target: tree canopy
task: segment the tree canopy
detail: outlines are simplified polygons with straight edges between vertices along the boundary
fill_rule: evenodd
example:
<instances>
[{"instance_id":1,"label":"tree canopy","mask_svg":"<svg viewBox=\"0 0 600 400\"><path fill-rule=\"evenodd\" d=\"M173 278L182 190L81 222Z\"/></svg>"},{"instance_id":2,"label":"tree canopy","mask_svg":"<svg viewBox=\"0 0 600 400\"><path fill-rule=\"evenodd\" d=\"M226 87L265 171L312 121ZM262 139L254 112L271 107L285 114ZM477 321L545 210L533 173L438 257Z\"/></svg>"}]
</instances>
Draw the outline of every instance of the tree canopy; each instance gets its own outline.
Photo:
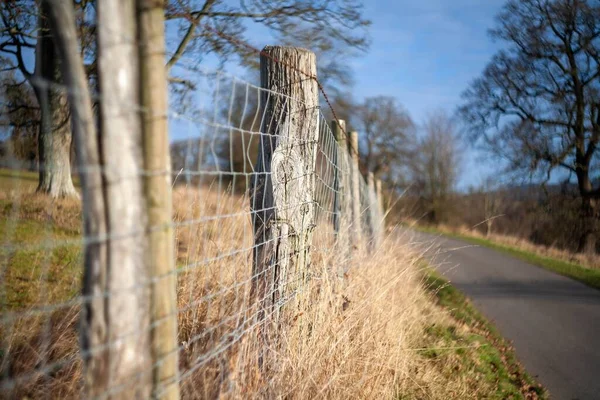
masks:
<instances>
[{"instance_id":1,"label":"tree canopy","mask_svg":"<svg viewBox=\"0 0 600 400\"><path fill-rule=\"evenodd\" d=\"M464 102L460 111L473 137L482 139L489 150L506 159L511 170L528 172L532 176L550 178L552 171L561 169L576 178L583 204L584 213L591 223L585 233L587 237L598 230L596 226L597 216L596 203L600 196L600 187L594 185L598 163L598 143L600 137L600 5L597 1L577 0L509 0L496 19L496 26L490 33L505 46L496 54L483 73L463 95Z\"/></svg>"},{"instance_id":2,"label":"tree canopy","mask_svg":"<svg viewBox=\"0 0 600 400\"><path fill-rule=\"evenodd\" d=\"M534 0L510 0L497 18L497 27L491 31L493 37L508 45L496 54L483 73L463 95L464 103L460 110L474 136L483 137L489 148L508 160L511 168L546 174L554 168L562 168L577 174L583 185L587 187L585 173L596 160L596 149L598 140L600 67L600 6L591 1L569 0L550 1ZM589 187L586 191L593 194Z\"/></svg>"}]
</instances>

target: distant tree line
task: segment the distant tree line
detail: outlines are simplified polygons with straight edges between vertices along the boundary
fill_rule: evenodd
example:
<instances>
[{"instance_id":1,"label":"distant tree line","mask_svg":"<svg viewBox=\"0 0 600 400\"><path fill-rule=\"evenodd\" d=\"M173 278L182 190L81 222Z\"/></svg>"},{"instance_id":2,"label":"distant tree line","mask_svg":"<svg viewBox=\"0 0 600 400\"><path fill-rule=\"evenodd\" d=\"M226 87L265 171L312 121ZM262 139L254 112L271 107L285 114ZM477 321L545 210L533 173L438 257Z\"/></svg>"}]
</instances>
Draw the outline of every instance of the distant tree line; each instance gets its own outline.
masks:
<instances>
[{"instance_id":1,"label":"distant tree line","mask_svg":"<svg viewBox=\"0 0 600 400\"><path fill-rule=\"evenodd\" d=\"M368 48L368 19L364 18L361 0L330 1L310 0L227 2L220 0L170 0L165 13L170 58L165 62L170 72L172 106L180 113L190 112L185 103L195 84L177 73L178 65L185 59L187 68L195 68L211 53L222 61L235 60L250 68L251 80L255 78L256 54L202 28L204 24L243 41L252 42L246 30L251 22L269 29L279 43L309 47L319 56L319 79L327 85L337 117L346 120L348 129L359 131L362 171L369 170L385 182L387 203L397 211L433 223L448 223L459 220L467 224L486 221L478 228L508 230L544 243L555 241L581 252L596 252L600 230L600 190L598 150L600 128L600 3L589 0L508 0L497 17L491 36L503 44L482 73L462 95L463 102L455 115L439 110L416 122L394 97L382 96L355 99L352 93L352 73L346 60ZM46 1L10 0L0 3L0 130L0 157L18 160L20 167L39 170L39 191L55 196L78 196L71 179L72 150L70 113L61 75L61 60L54 43L55 34L47 21ZM206 137L196 137L172 144L174 173L186 167L203 168L212 162L212 167L231 174L227 184L243 192L249 184L242 174L251 172L259 140L251 133L260 129L250 116L259 108L258 99L246 98L239 91L232 100L218 105L217 118L230 121L239 131L222 131L209 158L204 152ZM519 191L514 184L502 189L495 182L468 194L456 192L456 184L460 175L463 141L478 144L505 169L505 177L527 177L532 183L568 189L545 191L530 190L535 196L512 198ZM79 45L92 95L97 89L96 0L72 0L76 14ZM556 177L562 177L564 184L556 186ZM504 217L489 219L499 212ZM327 107L321 109L330 118Z\"/></svg>"}]
</instances>

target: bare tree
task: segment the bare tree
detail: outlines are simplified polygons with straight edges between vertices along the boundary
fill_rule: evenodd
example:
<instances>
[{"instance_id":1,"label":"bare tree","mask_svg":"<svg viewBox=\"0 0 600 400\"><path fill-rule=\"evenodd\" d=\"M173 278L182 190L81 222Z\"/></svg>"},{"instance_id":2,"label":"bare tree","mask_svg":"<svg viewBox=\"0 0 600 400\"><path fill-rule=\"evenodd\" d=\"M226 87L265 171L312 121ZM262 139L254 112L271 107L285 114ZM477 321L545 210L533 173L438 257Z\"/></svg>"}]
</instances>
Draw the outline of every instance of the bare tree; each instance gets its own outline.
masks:
<instances>
[{"instance_id":1,"label":"bare tree","mask_svg":"<svg viewBox=\"0 0 600 400\"><path fill-rule=\"evenodd\" d=\"M366 33L369 21L362 17L362 2L357 0L342 0L334 2L322 0L303 1L297 0L282 0L267 2L254 0L237 4L220 0L169 0L165 15L169 34L167 68L171 69L187 54L193 54L193 65L201 63L204 57L214 53L223 61L235 55L247 65L255 63L256 55L241 43L248 41L246 30L251 23L263 25L283 43L315 45L319 54L328 55L324 77L331 76L333 80L344 83L349 81L348 71L341 55L366 48L368 44ZM55 196L77 195L70 178L69 150L71 141L70 122L65 92L56 89L61 84L60 61L54 48L53 33L47 26L46 12L36 0L8 0L1 3L0 51L10 58L10 66L2 71L16 70L20 79L27 81L34 88L38 105L41 109L41 121L39 135L40 173L39 190L48 192ZM81 51L90 85L95 86L97 82L95 40L96 28L93 18L96 2L92 0L72 0L76 15ZM174 84L183 83L175 93L184 93L193 85L181 80L174 71L170 78ZM34 68L26 61L35 55L36 61ZM40 86L40 81L51 84Z\"/></svg>"},{"instance_id":2,"label":"bare tree","mask_svg":"<svg viewBox=\"0 0 600 400\"><path fill-rule=\"evenodd\" d=\"M36 47L36 70L35 74L37 79L34 83L34 87L40 110L41 119L38 137L39 165L39 178L38 191L48 193L53 197L79 197L72 183L70 153L72 141L70 114L68 108L67 93L57 86L62 84L61 61L53 37L56 32L52 32L48 16L49 11L47 2L43 1L40 6L37 28L39 32Z\"/></svg>"},{"instance_id":3,"label":"bare tree","mask_svg":"<svg viewBox=\"0 0 600 400\"><path fill-rule=\"evenodd\" d=\"M460 110L474 138L484 138L483 143L495 154L504 158L512 171L523 171L547 181L554 170L559 169L576 178L581 200L582 228L579 251L595 251L597 234L600 229L600 187L594 184L595 169L598 165L597 148L600 132L600 7L596 1L578 0L509 0L497 18L497 26L492 32L493 37L505 43L506 47L495 55L483 73L464 94L464 104Z\"/></svg>"},{"instance_id":4,"label":"bare tree","mask_svg":"<svg viewBox=\"0 0 600 400\"><path fill-rule=\"evenodd\" d=\"M486 236L489 237L492 233L493 224L496 219L501 216L501 212L503 200L502 193L498 184L492 177L488 177L483 180L478 190L482 197L483 203L484 219L483 223L485 223L486 229Z\"/></svg>"},{"instance_id":5,"label":"bare tree","mask_svg":"<svg viewBox=\"0 0 600 400\"><path fill-rule=\"evenodd\" d=\"M250 46L253 42L247 32L250 27L258 27L273 36L275 41L284 45L308 48L315 53L320 61L319 70L319 79L322 85L327 85L328 90L334 93L353 82L348 59L367 49L369 44L367 32L370 21L363 16L363 0L279 0L266 2L261 0L240 1L210 0L168 0L166 17L167 37L176 38L167 42L170 56L166 64L170 75L172 97L177 99L176 104L182 102L189 93L194 84L174 66L185 65L185 69L196 68L208 55L215 55L222 63L231 59L240 61L241 65L258 69L256 49Z\"/></svg>"},{"instance_id":6,"label":"bare tree","mask_svg":"<svg viewBox=\"0 0 600 400\"><path fill-rule=\"evenodd\" d=\"M391 184L398 179L414 148L414 123L406 110L392 97L380 96L365 99L363 103L357 106L352 124L361 134L360 138L361 154L364 168Z\"/></svg>"},{"instance_id":7,"label":"bare tree","mask_svg":"<svg viewBox=\"0 0 600 400\"><path fill-rule=\"evenodd\" d=\"M233 38L240 42L248 42L247 33L248 26L253 23L265 27L275 36L276 40L288 44L299 44L306 43L306 38L310 38L310 42L318 44L320 48L330 50L342 47L364 49L368 44L366 29L371 22L362 16L363 5L361 0L281 0L269 1L253 0L236 2L220 0L169 0L166 13L167 29L176 30L178 34L170 46L173 50L166 67L171 68L186 54L194 54L197 59L213 53L223 58L234 55L242 57L246 65L250 62L256 63L256 55L249 49L229 40ZM207 31L204 25L208 25L222 34L215 35Z\"/></svg>"},{"instance_id":8,"label":"bare tree","mask_svg":"<svg viewBox=\"0 0 600 400\"><path fill-rule=\"evenodd\" d=\"M78 193L74 188L71 176L71 123L67 95L60 87L63 83L61 69L61 61L53 39L54 34L49 24L47 1L27 0L23 1L9 0L0 4L0 16L2 23L0 30L0 50L7 58L8 62L3 66L2 73L14 72L17 80L16 85L27 83L33 90L39 111L39 128L37 136L37 143L39 166L39 178L38 191L48 193L54 197L77 197ZM83 22L94 1L88 0L73 1L79 23L78 34L83 37L93 30ZM28 65L27 60L31 57L35 58L34 66ZM86 52L89 47L82 46L82 52ZM22 104L15 107L22 109Z\"/></svg>"},{"instance_id":9,"label":"bare tree","mask_svg":"<svg viewBox=\"0 0 600 400\"><path fill-rule=\"evenodd\" d=\"M437 111L428 115L423 127L423 134L420 138L413 155L410 160L410 168L412 175L412 188L420 198L425 211L430 222L435 223L443 222L447 217L451 206L450 201L458 180L461 162L458 134L453 120L443 111Z\"/></svg>"},{"instance_id":10,"label":"bare tree","mask_svg":"<svg viewBox=\"0 0 600 400\"><path fill-rule=\"evenodd\" d=\"M0 79L0 90L3 94L1 115L0 118L0 128L4 131L5 141L5 145L13 160L12 164L32 170L37 170L37 135L39 128L39 112L33 92L26 82L20 81L16 78L14 71L6 71Z\"/></svg>"}]
</instances>

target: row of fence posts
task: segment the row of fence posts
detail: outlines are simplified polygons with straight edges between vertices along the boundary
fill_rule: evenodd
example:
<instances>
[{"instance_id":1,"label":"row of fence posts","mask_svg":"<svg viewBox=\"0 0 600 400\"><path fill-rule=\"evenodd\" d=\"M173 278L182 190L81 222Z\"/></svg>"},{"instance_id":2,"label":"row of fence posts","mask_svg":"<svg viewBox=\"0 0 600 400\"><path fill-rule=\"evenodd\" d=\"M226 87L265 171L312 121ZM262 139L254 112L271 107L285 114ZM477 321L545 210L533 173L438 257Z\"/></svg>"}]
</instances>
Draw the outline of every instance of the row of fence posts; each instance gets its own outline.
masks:
<instances>
[{"instance_id":1,"label":"row of fence posts","mask_svg":"<svg viewBox=\"0 0 600 400\"><path fill-rule=\"evenodd\" d=\"M292 47L267 46L262 52L260 57L263 119L252 201L255 248L253 267L253 276L267 276L273 273L279 280L291 273L301 273L308 266L313 229L315 225L315 181L319 131L319 90L317 80L306 77L316 77L316 56L310 51ZM374 249L382 240L384 215L381 180L376 180L372 172L368 172L365 199L361 202L361 182L363 178L359 166L358 132L353 131L346 135L345 120L335 120L330 123L331 130L337 142L332 159L334 172L332 220L339 252L350 254L363 250L364 245ZM273 297L269 301L273 304L284 295L279 287L273 287L271 282L270 288L264 287L256 288L260 294L273 293ZM363 216L367 223L363 225Z\"/></svg>"},{"instance_id":2,"label":"row of fence posts","mask_svg":"<svg viewBox=\"0 0 600 400\"><path fill-rule=\"evenodd\" d=\"M336 244L339 252L351 254L367 244L371 250L379 246L382 238L384 225L384 206L381 180L376 178L372 172L368 172L366 198L361 201L361 182L364 178L360 172L359 159L358 132L352 131L347 135L345 120L334 120L330 122L331 131L336 140L337 144L333 159L335 166L333 188L334 195L333 208L333 225L336 236ZM367 213L366 226L363 222L363 213ZM348 270L341 270L342 275Z\"/></svg>"},{"instance_id":3,"label":"row of fence posts","mask_svg":"<svg viewBox=\"0 0 600 400\"><path fill-rule=\"evenodd\" d=\"M316 58L313 52L299 48L266 46L260 57L263 117L255 179L253 185L251 205L253 213L254 243L253 268L252 274L255 278L251 296L259 305L258 320L272 316L274 325L279 325L278 316L284 301L299 288L304 288L308 277L313 234L316 224L316 208L321 206L315 197L318 144L320 132L319 90L316 78ZM368 174L366 186L359 167L359 145L357 132L346 133L345 122L336 120L329 123L337 144L332 156L333 167L333 185L332 218L337 251L341 255L337 273L342 282L351 264L347 259L363 251L373 251L381 241L383 230L383 212L381 182L375 179L373 173ZM260 324L259 340L269 342L269 324ZM367 189L361 202L361 190ZM263 348L268 348L273 343L267 343ZM258 363L263 364L263 353Z\"/></svg>"},{"instance_id":4,"label":"row of fence posts","mask_svg":"<svg viewBox=\"0 0 600 400\"><path fill-rule=\"evenodd\" d=\"M254 237L252 304L258 308L258 323L271 315L276 321L282 304L307 283L313 233L316 226L316 187L316 167L320 120L318 82L306 77L316 77L316 58L314 53L300 48L267 46L261 54L261 103L264 113L251 205ZM111 392L111 384L127 385L130 376L144 376L133 389L114 394L111 398L128 398L134 394L146 398L151 392L154 398L173 399L180 398L178 360L176 286L171 213L171 184L160 174L149 174L144 182L145 194L150 205L147 209L150 235L144 245L150 252L143 257L152 260L148 274L152 282L149 299L147 291L127 293L128 299L136 297L143 306L130 305L129 310L140 318L140 333L145 323L149 337L136 337L106 351L98 351L115 338L106 336L117 320L122 325L128 325L127 315L116 315L117 309L123 297L98 295L99 300L87 304L83 326L86 393L95 396ZM374 249L381 240L383 221L381 185L370 173L367 180L367 204L361 204L361 175L359 167L358 134L352 131L347 137L344 121L334 121L330 126L338 143L334 152L335 173L332 218L338 252L343 255L357 254L365 249ZM122 147L123 152L132 151L132 157L151 171L163 170L170 165L166 118L166 86L159 91L142 90L143 105L160 117L144 118L145 159L139 162L134 146ZM86 247L85 265L87 284L84 294L88 296L109 293L112 288L94 272L109 273L115 281L121 276L130 277L118 287L134 286L130 280L140 279L134 267L120 263L118 268L110 270L94 252L96 242L91 241ZM143 90L150 82L166 82L163 59L153 54L152 63L146 60L144 65L153 66L142 70L143 80L139 81ZM103 221L103 215L94 211L87 202L103 198L84 184L85 215L94 229L96 221ZM144 26L160 31L162 27L162 9L158 6L145 10ZM129 200L122 188L115 186L113 199ZM117 171L123 166L127 157L114 158L112 168ZM157 55L164 54L164 45L158 36L154 47ZM265 324L256 324L261 326L259 336L263 342L269 340ZM92 159L82 152L81 165L95 165ZM96 136L77 131L74 136L85 141ZM86 228L86 237L102 237L101 233ZM133 252L141 257L139 248L120 246L125 251ZM343 280L349 266L347 261L338 272ZM363 212L368 213L368 228L363 225ZM102 312L105 308L114 313L109 320ZM126 6L112 0L115 11ZM128 130L112 130L117 134L132 135ZM114 101L136 101L132 95ZM116 87L113 94L118 97L121 89ZM153 371L149 378L145 372L149 369Z\"/></svg>"}]
</instances>

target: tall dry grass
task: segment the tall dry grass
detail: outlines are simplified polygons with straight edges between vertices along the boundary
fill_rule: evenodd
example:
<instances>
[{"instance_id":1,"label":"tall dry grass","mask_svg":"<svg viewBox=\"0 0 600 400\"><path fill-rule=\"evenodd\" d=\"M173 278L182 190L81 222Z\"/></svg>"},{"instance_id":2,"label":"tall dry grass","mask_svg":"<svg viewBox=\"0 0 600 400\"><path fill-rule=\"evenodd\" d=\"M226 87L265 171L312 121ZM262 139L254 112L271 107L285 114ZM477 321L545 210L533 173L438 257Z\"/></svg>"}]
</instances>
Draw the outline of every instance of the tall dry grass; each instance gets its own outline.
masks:
<instances>
[{"instance_id":1,"label":"tall dry grass","mask_svg":"<svg viewBox=\"0 0 600 400\"><path fill-rule=\"evenodd\" d=\"M403 392L413 392L418 389L414 377L415 370L425 366L413 349L419 346L425 322L440 316L420 286L421 273L415 262L418 257L405 239L392 231L375 254L354 254L350 260L348 252L340 252L334 247L327 221L320 221L315 234L309 278L296 297L286 304L278 326L267 326L275 338L266 351L257 342L257 329L250 328L255 322L256 309L249 304L251 284L251 252L244 252L227 255L241 248L250 249L252 243L250 215L247 211L248 200L242 196L228 196L215 191L191 192L182 188L175 192L175 220L183 223L177 230L178 261L185 266L197 266L181 274L179 282L179 308L185 311L180 314L180 341L187 347L180 355L184 381L182 386L185 398L331 398L336 399L359 398L392 398ZM208 216L227 214L234 216L191 225L184 222ZM344 280L338 276L340 264L352 263ZM218 299L196 302L212 292L222 293ZM262 354L268 367L259 368L257 361ZM193 362L202 363L202 367L189 374L198 365ZM202 358L211 353L216 354L208 360ZM230 344L226 338L240 339Z\"/></svg>"},{"instance_id":2,"label":"tall dry grass","mask_svg":"<svg viewBox=\"0 0 600 400\"><path fill-rule=\"evenodd\" d=\"M377 254L368 257L364 255L353 260L354 266L348 274L346 285L341 285L327 265L335 264L336 255L324 255L312 268L318 268L322 279L314 284L311 299L300 318L282 334L282 347L275 361L277 368L266 384L267 397L282 395L290 399L313 398L334 398L339 399L360 398L392 398L405 387L411 385L411 367L415 368L414 355L410 349L417 346L424 321L423 309L427 307L427 301L420 289L416 268L398 242L390 238Z\"/></svg>"},{"instance_id":3,"label":"tall dry grass","mask_svg":"<svg viewBox=\"0 0 600 400\"><path fill-rule=\"evenodd\" d=\"M334 399L363 398L396 398L405 393L418 398L424 397L442 398L453 381L442 377L436 369L418 356L424 325L442 317L421 287L416 255L408 243L392 232L375 253L354 254L350 260L347 253L335 251L328 221L321 221L316 230L309 275L296 289L301 289L284 306L276 327L271 318L264 324L270 338L267 344L259 340L261 321L256 319L257 307L251 300L252 229L247 198L208 188L194 189L180 187L174 191L174 217L177 255L179 346L182 395L187 399L224 398L327 398ZM51 373L35 375L0 397L23 398L78 398L82 396L81 367L77 337L78 306L73 306L45 315L47 323L31 323L32 316L25 314L6 331L2 363L4 376L27 375L47 363L70 360ZM341 263L352 263L344 280L337 272ZM59 218L61 224L74 224L67 218ZM24 206L29 200L23 195L19 203ZM62 207L54 207L54 213L60 214ZM264 361L263 367L257 366L260 356ZM27 215L18 214L20 219L26 219Z\"/></svg>"}]
</instances>

